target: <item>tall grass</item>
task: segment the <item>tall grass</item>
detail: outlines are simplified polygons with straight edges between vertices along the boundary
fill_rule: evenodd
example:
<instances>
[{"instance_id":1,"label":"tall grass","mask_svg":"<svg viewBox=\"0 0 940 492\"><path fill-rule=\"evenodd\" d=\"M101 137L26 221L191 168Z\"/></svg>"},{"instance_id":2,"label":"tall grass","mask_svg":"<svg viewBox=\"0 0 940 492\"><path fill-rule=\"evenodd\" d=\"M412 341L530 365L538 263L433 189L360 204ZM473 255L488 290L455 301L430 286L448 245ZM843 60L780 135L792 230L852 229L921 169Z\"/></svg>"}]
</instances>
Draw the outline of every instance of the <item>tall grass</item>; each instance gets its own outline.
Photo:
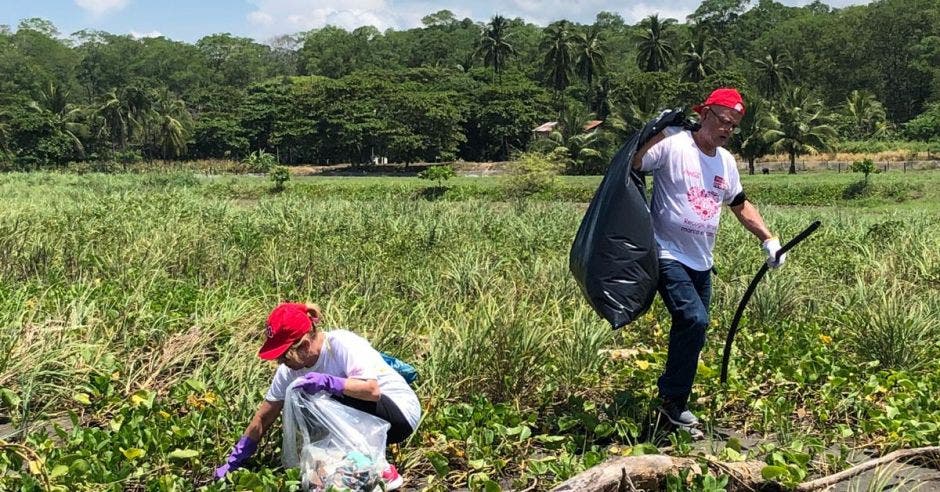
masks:
<instances>
[{"instance_id":1,"label":"tall grass","mask_svg":"<svg viewBox=\"0 0 940 492\"><path fill-rule=\"evenodd\" d=\"M623 439L638 439L665 355L669 317L658 300L648 316L615 333L587 308L567 269L568 248L583 213L583 204L563 201L359 199L345 190L332 197L325 188L294 187L278 196L256 193L247 201L219 192L219 182L182 175L127 176L0 175L0 377L0 387L17 393L20 402L4 409L17 423L83 407L72 398L95 374L115 378L126 395L144 387L163 395L189 377L205 381L223 398L236 424L218 431L221 442L236 436L266 389L273 368L255 357L265 313L280 300L311 300L322 304L326 327L347 327L372 339L376 346L415 364L421 375L417 392L429 410L424 436L435 436L451 405L483 398L549 418L534 424L548 431L585 432L578 449L589 449L593 438L623 428ZM788 415L801 405L850 420L877 409L863 399L826 383L835 375L860 386L878 371L897 367L923 376L926 390L940 391L940 381L927 377L940 367L936 322L940 300L940 217L927 210L780 206L759 202L770 227L785 240L819 217L824 228L791 252L786 266L768 275L747 311L735 349L731 386L722 390L715 377L723 336L743 289L763 260L759 244L728 215L721 224L712 310L714 321L694 392L719 423L769 431L830 433L832 426L823 418L797 430ZM421 445L405 448L403 462L426 463ZM927 420L939 410L926 400L911 418ZM638 349L627 357L612 358L605 349ZM592 426L563 424L574 415ZM880 368L860 363L878 359ZM579 398L599 403L581 407Z\"/></svg>"}]
</instances>

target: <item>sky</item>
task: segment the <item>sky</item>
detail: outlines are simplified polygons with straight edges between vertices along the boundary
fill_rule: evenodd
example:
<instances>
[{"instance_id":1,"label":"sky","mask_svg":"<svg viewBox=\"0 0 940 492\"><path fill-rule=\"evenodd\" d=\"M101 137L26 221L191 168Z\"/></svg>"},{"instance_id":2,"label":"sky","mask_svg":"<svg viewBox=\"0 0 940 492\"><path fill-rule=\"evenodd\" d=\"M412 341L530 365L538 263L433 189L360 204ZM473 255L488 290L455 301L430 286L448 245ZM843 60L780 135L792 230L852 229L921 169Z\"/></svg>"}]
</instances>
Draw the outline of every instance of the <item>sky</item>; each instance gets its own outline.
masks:
<instances>
[{"instance_id":1,"label":"sky","mask_svg":"<svg viewBox=\"0 0 940 492\"><path fill-rule=\"evenodd\" d=\"M430 13L445 9L452 11L459 20L468 17L477 21L485 21L497 14L512 18L519 17L541 26L562 18L583 23L592 23L597 12L606 11L620 14L629 25L654 13L682 21L699 5L701 0L554 0L477 0L473 1L431 0L0 0L0 23L14 28L24 18L38 17L51 21L64 36L82 29L100 30L116 34L130 34L136 36L164 36L178 41L193 42L208 34L227 32L234 35L250 37L262 42L282 34L292 34L329 25L339 26L350 30L363 25L372 25L383 31L389 28L400 30L421 26L421 18ZM824 0L828 5L835 7L868 2L864 0ZM785 5L805 5L809 0L782 0Z\"/></svg>"}]
</instances>

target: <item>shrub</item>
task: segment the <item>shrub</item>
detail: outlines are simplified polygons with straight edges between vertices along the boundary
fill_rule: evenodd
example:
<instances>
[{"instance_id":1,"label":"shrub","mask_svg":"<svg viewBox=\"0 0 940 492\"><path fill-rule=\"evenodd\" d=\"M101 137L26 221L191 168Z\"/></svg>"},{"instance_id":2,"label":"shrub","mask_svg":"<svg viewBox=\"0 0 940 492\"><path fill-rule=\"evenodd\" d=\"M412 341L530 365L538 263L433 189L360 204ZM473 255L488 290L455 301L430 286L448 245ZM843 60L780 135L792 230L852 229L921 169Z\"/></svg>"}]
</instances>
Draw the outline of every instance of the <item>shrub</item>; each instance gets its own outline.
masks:
<instances>
[{"instance_id":1,"label":"shrub","mask_svg":"<svg viewBox=\"0 0 940 492\"><path fill-rule=\"evenodd\" d=\"M867 184L869 180L869 175L872 173L877 173L878 171L874 163L871 159L863 159L865 160L856 161L852 163L851 168L852 172L862 172L864 176L865 183Z\"/></svg>"},{"instance_id":2,"label":"shrub","mask_svg":"<svg viewBox=\"0 0 940 492\"><path fill-rule=\"evenodd\" d=\"M509 196L519 198L526 197L547 191L555 186L559 172L565 168L559 156L554 151L548 154L543 154L532 152L520 154L517 159L509 165L509 177L507 183L507 192Z\"/></svg>"},{"instance_id":3,"label":"shrub","mask_svg":"<svg viewBox=\"0 0 940 492\"><path fill-rule=\"evenodd\" d=\"M419 178L435 182L435 186L439 188L443 188L443 183L449 179L455 176L455 172L452 166L448 165L442 165L438 166L432 166L419 173Z\"/></svg>"},{"instance_id":4,"label":"shrub","mask_svg":"<svg viewBox=\"0 0 940 492\"><path fill-rule=\"evenodd\" d=\"M271 171L273 167L277 165L277 160L275 156L262 150L250 153L245 162L248 168L249 172L264 173Z\"/></svg>"},{"instance_id":5,"label":"shrub","mask_svg":"<svg viewBox=\"0 0 940 492\"><path fill-rule=\"evenodd\" d=\"M285 166L276 165L271 167L269 173L269 178L274 185L272 189L275 192L280 192L284 191L286 184L290 179L290 174L288 170Z\"/></svg>"},{"instance_id":6,"label":"shrub","mask_svg":"<svg viewBox=\"0 0 940 492\"><path fill-rule=\"evenodd\" d=\"M860 292L859 301L853 309L848 310L843 320L844 327L851 337L851 347L861 362L878 361L884 367L894 369L914 370L932 361L933 342L940 332L937 316L922 304L909 302L910 293L899 287L890 287L883 284L876 284L870 287L859 287Z\"/></svg>"}]
</instances>

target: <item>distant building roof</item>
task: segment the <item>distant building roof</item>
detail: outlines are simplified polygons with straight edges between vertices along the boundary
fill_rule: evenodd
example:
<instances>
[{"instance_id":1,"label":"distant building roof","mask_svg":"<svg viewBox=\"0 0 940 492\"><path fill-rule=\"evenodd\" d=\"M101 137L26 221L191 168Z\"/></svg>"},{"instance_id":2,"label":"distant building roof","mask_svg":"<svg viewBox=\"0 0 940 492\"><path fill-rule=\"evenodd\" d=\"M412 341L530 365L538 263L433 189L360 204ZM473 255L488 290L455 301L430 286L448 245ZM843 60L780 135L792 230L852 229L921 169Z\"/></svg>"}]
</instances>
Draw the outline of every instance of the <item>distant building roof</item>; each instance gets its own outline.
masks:
<instances>
[{"instance_id":1,"label":"distant building roof","mask_svg":"<svg viewBox=\"0 0 940 492\"><path fill-rule=\"evenodd\" d=\"M558 126L558 121L549 121L531 130L536 133L549 133L554 130L555 126Z\"/></svg>"},{"instance_id":2,"label":"distant building roof","mask_svg":"<svg viewBox=\"0 0 940 492\"><path fill-rule=\"evenodd\" d=\"M591 120L586 123L583 127L583 131L586 132L590 131L596 128L601 125L604 121L605 120Z\"/></svg>"}]
</instances>

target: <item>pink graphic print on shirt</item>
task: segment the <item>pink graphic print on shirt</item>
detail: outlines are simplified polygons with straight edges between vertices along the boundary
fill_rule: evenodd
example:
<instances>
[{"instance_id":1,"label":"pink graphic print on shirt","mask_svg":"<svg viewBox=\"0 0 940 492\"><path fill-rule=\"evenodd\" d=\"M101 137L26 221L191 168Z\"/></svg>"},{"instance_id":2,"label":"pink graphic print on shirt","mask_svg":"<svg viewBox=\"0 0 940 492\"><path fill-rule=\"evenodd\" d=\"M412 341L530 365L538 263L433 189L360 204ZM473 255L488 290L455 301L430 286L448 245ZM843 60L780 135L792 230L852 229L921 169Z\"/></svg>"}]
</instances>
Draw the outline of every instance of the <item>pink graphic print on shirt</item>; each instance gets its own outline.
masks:
<instances>
[{"instance_id":1,"label":"pink graphic print on shirt","mask_svg":"<svg viewBox=\"0 0 940 492\"><path fill-rule=\"evenodd\" d=\"M700 187L691 187L687 193L687 197L692 208L702 220L707 220L715 216L719 210L719 203L704 189Z\"/></svg>"}]
</instances>

